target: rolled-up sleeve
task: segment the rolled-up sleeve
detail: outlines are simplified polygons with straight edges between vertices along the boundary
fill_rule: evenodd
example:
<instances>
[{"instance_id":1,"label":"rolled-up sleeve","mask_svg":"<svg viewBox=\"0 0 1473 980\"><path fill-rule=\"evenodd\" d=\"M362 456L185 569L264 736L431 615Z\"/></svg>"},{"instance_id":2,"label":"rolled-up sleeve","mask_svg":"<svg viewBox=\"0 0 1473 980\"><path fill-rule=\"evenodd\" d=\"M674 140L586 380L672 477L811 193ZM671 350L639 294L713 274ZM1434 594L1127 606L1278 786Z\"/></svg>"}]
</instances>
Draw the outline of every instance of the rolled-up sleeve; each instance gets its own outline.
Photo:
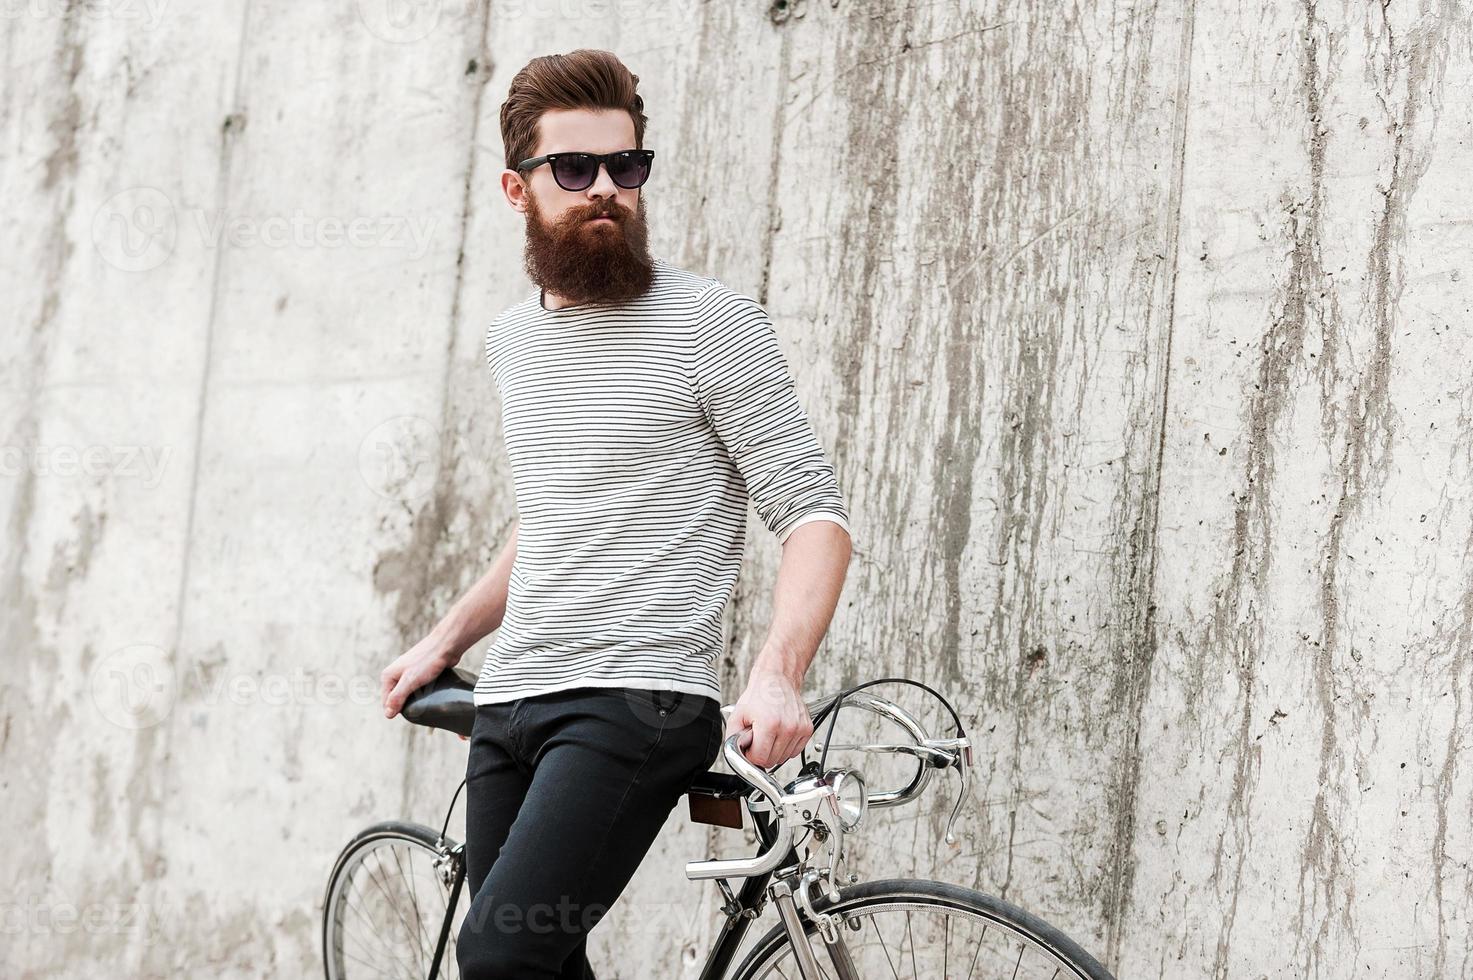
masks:
<instances>
[{"instance_id":1,"label":"rolled-up sleeve","mask_svg":"<svg viewBox=\"0 0 1473 980\"><path fill-rule=\"evenodd\" d=\"M798 526L823 519L850 530L848 510L833 468L796 394L794 382L769 317L754 300L718 282L701 290L694 300L694 345L691 373L696 398L741 475L749 497L760 518L783 544Z\"/></svg>"}]
</instances>

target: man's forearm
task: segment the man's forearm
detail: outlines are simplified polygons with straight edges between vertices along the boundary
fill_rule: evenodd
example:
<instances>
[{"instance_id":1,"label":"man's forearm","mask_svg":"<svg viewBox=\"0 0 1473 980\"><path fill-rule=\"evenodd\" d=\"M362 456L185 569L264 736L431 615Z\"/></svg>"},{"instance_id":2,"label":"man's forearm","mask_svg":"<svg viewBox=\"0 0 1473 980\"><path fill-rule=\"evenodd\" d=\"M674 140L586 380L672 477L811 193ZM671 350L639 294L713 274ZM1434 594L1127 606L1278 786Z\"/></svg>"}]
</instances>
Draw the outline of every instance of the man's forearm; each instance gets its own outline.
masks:
<instances>
[{"instance_id":1,"label":"man's forearm","mask_svg":"<svg viewBox=\"0 0 1473 980\"><path fill-rule=\"evenodd\" d=\"M513 524L510 538L486 573L463 594L430 633L430 639L441 647L448 663L456 664L469 648L501 625L506 609L511 568L516 556L519 522Z\"/></svg>"},{"instance_id":2,"label":"man's forearm","mask_svg":"<svg viewBox=\"0 0 1473 980\"><path fill-rule=\"evenodd\" d=\"M794 530L785 542L775 587L772 622L766 640L753 665L752 674L754 678L760 674L784 678L796 689L801 689L803 679L832 618L843 586L852 551L850 535L833 521L812 521Z\"/></svg>"}]
</instances>

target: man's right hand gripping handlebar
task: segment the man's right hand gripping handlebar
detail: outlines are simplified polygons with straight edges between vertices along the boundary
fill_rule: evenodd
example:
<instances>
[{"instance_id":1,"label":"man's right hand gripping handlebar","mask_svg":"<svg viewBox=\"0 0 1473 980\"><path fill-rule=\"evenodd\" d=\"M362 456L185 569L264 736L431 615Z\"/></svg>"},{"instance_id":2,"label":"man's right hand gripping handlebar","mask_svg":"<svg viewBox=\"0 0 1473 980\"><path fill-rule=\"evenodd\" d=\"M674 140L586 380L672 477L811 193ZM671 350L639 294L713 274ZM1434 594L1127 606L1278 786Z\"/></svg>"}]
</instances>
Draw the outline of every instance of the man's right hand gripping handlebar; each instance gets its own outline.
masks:
<instances>
[{"instance_id":1,"label":"man's right hand gripping handlebar","mask_svg":"<svg viewBox=\"0 0 1473 980\"><path fill-rule=\"evenodd\" d=\"M722 744L723 758L734 773L753 786L770 803L775 833L771 846L757 856L750 858L695 861L686 864L686 875L692 880L734 877L748 877L775 870L791 848L792 828L783 817L781 803L782 787L766 770L748 761L743 750L751 741L753 733L749 727L724 737ZM727 705L721 708L722 719L729 719L735 706Z\"/></svg>"}]
</instances>

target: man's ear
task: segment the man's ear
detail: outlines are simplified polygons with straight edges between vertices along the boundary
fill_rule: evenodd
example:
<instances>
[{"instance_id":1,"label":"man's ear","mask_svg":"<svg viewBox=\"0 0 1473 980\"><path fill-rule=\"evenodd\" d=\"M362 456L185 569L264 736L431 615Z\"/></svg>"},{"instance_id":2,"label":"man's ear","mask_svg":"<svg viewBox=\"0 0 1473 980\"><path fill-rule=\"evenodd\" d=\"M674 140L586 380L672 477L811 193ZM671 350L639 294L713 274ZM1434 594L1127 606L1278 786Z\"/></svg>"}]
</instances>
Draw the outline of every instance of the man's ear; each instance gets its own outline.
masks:
<instances>
[{"instance_id":1,"label":"man's ear","mask_svg":"<svg viewBox=\"0 0 1473 980\"><path fill-rule=\"evenodd\" d=\"M504 169L501 176L501 186L504 196L512 208L521 213L525 213L527 206L526 199L529 192L524 180L516 171L509 169Z\"/></svg>"}]
</instances>

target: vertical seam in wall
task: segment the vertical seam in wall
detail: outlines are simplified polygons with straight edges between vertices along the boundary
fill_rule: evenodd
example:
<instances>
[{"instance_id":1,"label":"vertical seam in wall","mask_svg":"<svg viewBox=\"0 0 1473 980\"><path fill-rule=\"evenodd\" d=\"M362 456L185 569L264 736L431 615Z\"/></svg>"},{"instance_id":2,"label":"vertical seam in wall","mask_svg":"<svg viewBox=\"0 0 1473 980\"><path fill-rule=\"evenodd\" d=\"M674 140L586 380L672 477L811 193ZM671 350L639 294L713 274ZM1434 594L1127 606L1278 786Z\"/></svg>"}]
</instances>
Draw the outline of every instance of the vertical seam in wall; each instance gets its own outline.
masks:
<instances>
[{"instance_id":1,"label":"vertical seam in wall","mask_svg":"<svg viewBox=\"0 0 1473 980\"><path fill-rule=\"evenodd\" d=\"M445 497L452 485L456 456L446 438L446 433L455 431L451 421L455 352L465 279L465 248L474 213L476 178L478 171L480 126L484 96L492 69L488 45L492 3L481 4L480 38L475 54L477 78L471 100L471 115L467 159L464 173L456 265L442 369L440 422L439 427L442 443L434 490L428 505L438 520L445 519ZM412 750L419 727L405 726L406 761L401 771L401 813L413 813L415 760L420 754ZM419 588L421 596L427 591L430 564L422 561Z\"/></svg>"},{"instance_id":2,"label":"vertical seam in wall","mask_svg":"<svg viewBox=\"0 0 1473 980\"><path fill-rule=\"evenodd\" d=\"M226 248L216 248L211 275L210 307L207 315L202 363L196 402L196 426L192 451L190 481L184 526L183 551L176 601L176 613L172 655L177 660L177 648L183 637L188 581L192 567L193 533L197 509L201 466L200 458L203 444L213 366L213 350ZM225 214L228 201L231 156L239 131L234 121L239 116L250 8L250 0L243 5L232 110L226 122L228 128L222 140L216 195L217 213Z\"/></svg>"},{"instance_id":3,"label":"vertical seam in wall","mask_svg":"<svg viewBox=\"0 0 1473 980\"><path fill-rule=\"evenodd\" d=\"M1129 906L1134 882L1134 846L1139 804L1140 742L1146 696L1156 652L1156 582L1159 548L1158 539L1161 491L1163 483L1172 352L1175 327L1182 197L1183 193L1195 11L1195 0L1185 6L1178 70L1176 113L1173 128L1173 167L1167 212L1170 267L1161 390L1157 421L1156 467L1147 510L1148 565L1142 590L1146 609L1140 641L1144 656L1135 681L1141 692L1135 704L1131 745L1120 787L1120 809L1115 826L1117 833L1116 848L1121 857L1115 861L1107 927L1106 956L1117 972L1125 928L1125 914Z\"/></svg>"},{"instance_id":4,"label":"vertical seam in wall","mask_svg":"<svg viewBox=\"0 0 1473 980\"><path fill-rule=\"evenodd\" d=\"M216 248L211 272L209 308L205 322L204 343L196 402L196 422L183 530L181 564L176 595L176 609L172 640L168 650L168 660L177 682L187 610L188 585L192 572L192 559L201 469L201 459L213 373L214 341L227 248ZM230 109L222 136L215 198L217 214L227 214L232 153L241 131L236 121L242 116L241 99L244 83L251 1L242 4L235 77ZM159 794L155 800L157 841L164 840L164 801L169 799L173 765L167 762L171 757L176 714L170 712L162 730L163 754L155 756L154 764L162 766ZM157 884L151 891L157 895Z\"/></svg>"},{"instance_id":5,"label":"vertical seam in wall","mask_svg":"<svg viewBox=\"0 0 1473 980\"><path fill-rule=\"evenodd\" d=\"M791 35L788 30L783 30L779 53L778 84L773 94L775 119L769 155L769 180L766 193L766 223L761 245L762 253L762 270L756 298L759 305L766 308L768 300L775 233L778 226L776 219L779 191L779 171L781 163L783 138L785 130L784 95L789 82ZM744 603L744 589L739 587L730 598L726 615L731 621L735 621ZM723 649L723 661L719 675L724 679L726 653ZM723 624L723 636L727 632ZM763 528L759 521L756 526Z\"/></svg>"},{"instance_id":6,"label":"vertical seam in wall","mask_svg":"<svg viewBox=\"0 0 1473 980\"><path fill-rule=\"evenodd\" d=\"M760 305L765 307L768 301L775 234L778 227L779 172L781 163L783 138L785 133L784 90L788 82L788 72L790 63L791 33L784 29L780 47L778 72L779 86L776 94L776 113L769 159L769 180L766 197L766 226L762 243L763 263L757 299Z\"/></svg>"}]
</instances>

